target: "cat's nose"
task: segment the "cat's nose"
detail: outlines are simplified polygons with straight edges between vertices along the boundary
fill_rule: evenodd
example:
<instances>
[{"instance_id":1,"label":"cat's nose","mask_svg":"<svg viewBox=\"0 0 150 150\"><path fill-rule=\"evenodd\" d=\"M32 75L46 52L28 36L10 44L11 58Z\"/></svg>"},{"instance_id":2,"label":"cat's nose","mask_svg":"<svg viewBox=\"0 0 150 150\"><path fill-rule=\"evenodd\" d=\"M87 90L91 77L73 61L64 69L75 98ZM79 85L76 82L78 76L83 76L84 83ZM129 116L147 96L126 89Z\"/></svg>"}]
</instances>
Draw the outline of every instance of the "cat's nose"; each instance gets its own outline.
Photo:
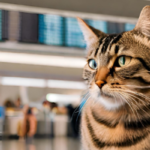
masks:
<instances>
[{"instance_id":1,"label":"cat's nose","mask_svg":"<svg viewBox=\"0 0 150 150\"><path fill-rule=\"evenodd\" d=\"M102 87L105 83L105 81L99 80L97 81L96 82L96 83L99 88L103 88Z\"/></svg>"},{"instance_id":2,"label":"cat's nose","mask_svg":"<svg viewBox=\"0 0 150 150\"><path fill-rule=\"evenodd\" d=\"M100 68L100 69L97 73L95 77L95 82L99 88L103 88L102 87L106 82L107 76L109 75L110 71L107 67L104 67Z\"/></svg>"}]
</instances>

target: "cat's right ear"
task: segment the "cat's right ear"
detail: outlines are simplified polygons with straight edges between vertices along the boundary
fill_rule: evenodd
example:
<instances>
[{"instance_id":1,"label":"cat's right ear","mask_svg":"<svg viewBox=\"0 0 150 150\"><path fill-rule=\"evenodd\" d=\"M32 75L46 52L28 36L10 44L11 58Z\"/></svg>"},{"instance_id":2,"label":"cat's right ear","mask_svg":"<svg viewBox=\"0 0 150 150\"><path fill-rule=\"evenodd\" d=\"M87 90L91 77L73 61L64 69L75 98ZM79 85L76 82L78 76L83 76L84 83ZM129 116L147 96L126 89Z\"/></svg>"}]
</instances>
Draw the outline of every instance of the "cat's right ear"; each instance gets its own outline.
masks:
<instances>
[{"instance_id":1,"label":"cat's right ear","mask_svg":"<svg viewBox=\"0 0 150 150\"><path fill-rule=\"evenodd\" d=\"M150 6L145 6L142 10L139 17L138 21L135 27L135 30L141 31L140 32L148 37L150 37Z\"/></svg>"},{"instance_id":2,"label":"cat's right ear","mask_svg":"<svg viewBox=\"0 0 150 150\"><path fill-rule=\"evenodd\" d=\"M99 41L99 39L106 36L106 34L92 27L91 27L84 21L80 18L77 17L77 19L78 21L84 36L85 42L86 40L87 47L91 47L91 46Z\"/></svg>"}]
</instances>

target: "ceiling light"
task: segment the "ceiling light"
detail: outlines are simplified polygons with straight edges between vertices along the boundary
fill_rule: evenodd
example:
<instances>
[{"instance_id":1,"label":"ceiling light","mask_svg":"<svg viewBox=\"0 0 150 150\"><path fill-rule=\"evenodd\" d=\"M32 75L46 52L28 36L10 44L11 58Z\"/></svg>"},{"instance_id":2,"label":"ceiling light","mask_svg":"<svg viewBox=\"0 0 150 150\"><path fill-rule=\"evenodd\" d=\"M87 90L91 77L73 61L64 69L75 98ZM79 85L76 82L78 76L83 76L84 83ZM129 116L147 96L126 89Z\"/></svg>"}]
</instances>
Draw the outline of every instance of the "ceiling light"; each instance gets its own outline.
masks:
<instances>
[{"instance_id":1,"label":"ceiling light","mask_svg":"<svg viewBox=\"0 0 150 150\"><path fill-rule=\"evenodd\" d=\"M47 94L46 98L49 102L64 103L70 103L80 101L80 97L81 99L80 95L71 95L57 94L49 93L51 94Z\"/></svg>"},{"instance_id":2,"label":"ceiling light","mask_svg":"<svg viewBox=\"0 0 150 150\"><path fill-rule=\"evenodd\" d=\"M1 77L1 84L4 85L16 86L20 86L35 87L46 87L46 81L43 79L38 79L26 78L12 77Z\"/></svg>"},{"instance_id":3,"label":"ceiling light","mask_svg":"<svg viewBox=\"0 0 150 150\"><path fill-rule=\"evenodd\" d=\"M41 79L29 78L13 77L1 77L0 80L0 84L4 85L13 86L22 86L33 87L46 88L44 87L52 88L69 89L75 89L84 90L86 87L84 83L84 82L71 81L61 80L49 80Z\"/></svg>"},{"instance_id":4,"label":"ceiling light","mask_svg":"<svg viewBox=\"0 0 150 150\"><path fill-rule=\"evenodd\" d=\"M84 82L71 81L57 80L48 80L48 87L53 88L57 88L72 89L81 89L81 90L86 88L86 84L85 86Z\"/></svg>"},{"instance_id":5,"label":"ceiling light","mask_svg":"<svg viewBox=\"0 0 150 150\"><path fill-rule=\"evenodd\" d=\"M44 55L32 54L18 53L4 52L0 52L0 62L14 63L27 64L38 65L51 66L62 67L79 68L83 68L86 63L85 59L83 58L72 57L56 56Z\"/></svg>"}]
</instances>

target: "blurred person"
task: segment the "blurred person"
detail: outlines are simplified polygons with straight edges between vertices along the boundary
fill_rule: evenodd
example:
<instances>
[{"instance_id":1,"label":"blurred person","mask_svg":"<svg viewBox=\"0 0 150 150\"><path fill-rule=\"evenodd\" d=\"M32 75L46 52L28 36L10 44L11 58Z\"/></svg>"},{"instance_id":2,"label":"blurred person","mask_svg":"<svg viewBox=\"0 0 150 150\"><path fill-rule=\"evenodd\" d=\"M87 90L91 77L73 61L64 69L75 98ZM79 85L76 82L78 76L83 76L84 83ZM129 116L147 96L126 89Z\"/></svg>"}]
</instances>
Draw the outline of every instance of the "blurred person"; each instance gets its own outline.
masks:
<instances>
[{"instance_id":1,"label":"blurred person","mask_svg":"<svg viewBox=\"0 0 150 150\"><path fill-rule=\"evenodd\" d=\"M19 109L23 108L22 102L19 96L18 98L15 102L15 107Z\"/></svg>"},{"instance_id":2,"label":"blurred person","mask_svg":"<svg viewBox=\"0 0 150 150\"><path fill-rule=\"evenodd\" d=\"M28 108L26 115L25 113L25 116L24 120L25 118L24 130L24 134L26 137L27 144L32 144L32 142L34 135L36 132L37 126L37 122L36 118L33 114L32 112L32 108Z\"/></svg>"},{"instance_id":3,"label":"blurred person","mask_svg":"<svg viewBox=\"0 0 150 150\"><path fill-rule=\"evenodd\" d=\"M32 110L32 108L29 108L27 112L26 121L25 132L27 147L28 145L30 150L32 149L36 149L35 148L33 144L33 139L37 129L37 122L36 118L33 113Z\"/></svg>"},{"instance_id":4,"label":"blurred person","mask_svg":"<svg viewBox=\"0 0 150 150\"><path fill-rule=\"evenodd\" d=\"M21 125L20 132L21 130L20 134L21 132L20 136L23 138L25 138L27 146L30 150L32 149L32 150L36 149L35 148L33 144L33 139L37 129L37 120L32 111L32 107L31 109L28 105L25 105L23 108L24 117Z\"/></svg>"},{"instance_id":5,"label":"blurred person","mask_svg":"<svg viewBox=\"0 0 150 150\"><path fill-rule=\"evenodd\" d=\"M58 113L58 104L54 102L50 102L50 108L53 113Z\"/></svg>"},{"instance_id":6,"label":"blurred person","mask_svg":"<svg viewBox=\"0 0 150 150\"><path fill-rule=\"evenodd\" d=\"M51 102L50 102L46 100L43 102L43 108L44 116L45 126L50 120L51 125L50 123L51 137L55 137L54 136L53 130L55 129L53 129L54 121L55 114L52 110L53 107Z\"/></svg>"},{"instance_id":7,"label":"blurred person","mask_svg":"<svg viewBox=\"0 0 150 150\"><path fill-rule=\"evenodd\" d=\"M4 103L4 107L7 108L14 108L14 102L13 104L12 100L8 99L6 99Z\"/></svg>"},{"instance_id":8,"label":"blurred person","mask_svg":"<svg viewBox=\"0 0 150 150\"><path fill-rule=\"evenodd\" d=\"M67 108L62 106L59 106L58 109L58 113L61 114L67 114L68 112Z\"/></svg>"},{"instance_id":9,"label":"blurred person","mask_svg":"<svg viewBox=\"0 0 150 150\"><path fill-rule=\"evenodd\" d=\"M33 107L32 110L33 115L37 116L36 115L40 112L39 111L36 107Z\"/></svg>"},{"instance_id":10,"label":"blurred person","mask_svg":"<svg viewBox=\"0 0 150 150\"><path fill-rule=\"evenodd\" d=\"M45 121L49 121L50 109L51 111L49 102L45 100L42 104L43 104L43 108L44 118Z\"/></svg>"},{"instance_id":11,"label":"blurred person","mask_svg":"<svg viewBox=\"0 0 150 150\"><path fill-rule=\"evenodd\" d=\"M29 107L28 105L24 105L23 109L22 110L23 114L23 118L18 122L18 135L20 138L20 140L23 140L25 137L25 130L24 132L25 128L26 120L27 114Z\"/></svg>"},{"instance_id":12,"label":"blurred person","mask_svg":"<svg viewBox=\"0 0 150 150\"><path fill-rule=\"evenodd\" d=\"M44 102L43 100L42 106L43 104L43 109L47 111L50 111L50 102L49 102L45 100Z\"/></svg>"}]
</instances>

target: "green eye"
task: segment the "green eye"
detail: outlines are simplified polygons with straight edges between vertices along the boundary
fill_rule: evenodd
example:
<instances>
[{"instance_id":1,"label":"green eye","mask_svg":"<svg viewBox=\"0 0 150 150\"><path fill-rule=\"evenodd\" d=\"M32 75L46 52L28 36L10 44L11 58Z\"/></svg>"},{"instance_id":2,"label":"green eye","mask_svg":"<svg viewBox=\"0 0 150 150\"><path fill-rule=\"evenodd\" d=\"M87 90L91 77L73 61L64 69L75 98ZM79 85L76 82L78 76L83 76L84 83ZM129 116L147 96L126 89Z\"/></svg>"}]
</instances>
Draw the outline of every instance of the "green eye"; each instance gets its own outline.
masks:
<instances>
[{"instance_id":1,"label":"green eye","mask_svg":"<svg viewBox=\"0 0 150 150\"><path fill-rule=\"evenodd\" d=\"M93 69L96 69L97 68L97 64L95 60L94 59L90 59L88 62L89 67Z\"/></svg>"},{"instance_id":2,"label":"green eye","mask_svg":"<svg viewBox=\"0 0 150 150\"><path fill-rule=\"evenodd\" d=\"M131 57L127 56L121 56L120 58L119 56L118 63L118 67L122 67L128 65L130 63L131 59Z\"/></svg>"}]
</instances>

